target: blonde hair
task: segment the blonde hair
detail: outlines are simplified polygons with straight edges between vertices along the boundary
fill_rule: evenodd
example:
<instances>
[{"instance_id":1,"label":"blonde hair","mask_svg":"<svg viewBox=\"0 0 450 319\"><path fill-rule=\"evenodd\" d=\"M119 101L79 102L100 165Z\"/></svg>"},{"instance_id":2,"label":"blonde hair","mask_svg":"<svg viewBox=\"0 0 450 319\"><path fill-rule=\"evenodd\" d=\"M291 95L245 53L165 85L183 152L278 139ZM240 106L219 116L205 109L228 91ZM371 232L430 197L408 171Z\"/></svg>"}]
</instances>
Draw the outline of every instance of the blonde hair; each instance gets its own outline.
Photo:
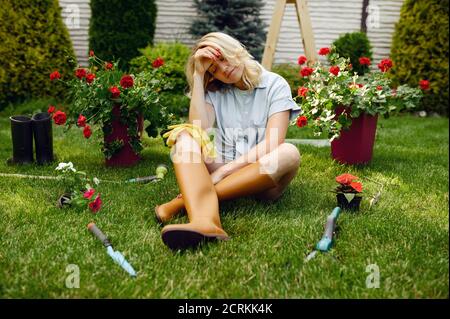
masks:
<instances>
[{"instance_id":1,"label":"blonde hair","mask_svg":"<svg viewBox=\"0 0 450 319\"><path fill-rule=\"evenodd\" d=\"M242 80L246 87L250 90L254 89L259 84L260 78L263 68L246 49L244 45L234 38L222 32L212 32L205 35L196 42L188 59L185 72L189 87L189 91L187 95L191 98L191 93L193 89L193 76L195 69L195 65L194 56L197 50L204 47L209 46L219 49L225 59L233 66L239 66L242 62L244 65ZM215 91L225 86L224 83L214 78L209 72L205 72L204 81L204 90Z\"/></svg>"}]
</instances>

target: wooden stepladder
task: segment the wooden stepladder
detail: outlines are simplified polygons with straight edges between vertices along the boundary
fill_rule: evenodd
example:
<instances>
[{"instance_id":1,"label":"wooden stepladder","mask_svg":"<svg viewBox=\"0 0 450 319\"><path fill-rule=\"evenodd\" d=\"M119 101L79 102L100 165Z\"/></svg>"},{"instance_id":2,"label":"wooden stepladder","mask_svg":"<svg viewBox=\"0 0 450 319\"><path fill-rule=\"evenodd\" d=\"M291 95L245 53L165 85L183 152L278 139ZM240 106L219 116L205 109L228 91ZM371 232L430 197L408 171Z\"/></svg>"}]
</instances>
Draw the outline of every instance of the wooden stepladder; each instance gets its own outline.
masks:
<instances>
[{"instance_id":1,"label":"wooden stepladder","mask_svg":"<svg viewBox=\"0 0 450 319\"><path fill-rule=\"evenodd\" d=\"M296 8L296 12L300 28L303 45L306 57L311 62L316 60L315 44L314 39L311 22L307 6L307 0L276 0L274 12L269 29L262 61L262 65L268 70L271 70L282 21L284 14L285 8L288 3L294 3Z\"/></svg>"}]
</instances>

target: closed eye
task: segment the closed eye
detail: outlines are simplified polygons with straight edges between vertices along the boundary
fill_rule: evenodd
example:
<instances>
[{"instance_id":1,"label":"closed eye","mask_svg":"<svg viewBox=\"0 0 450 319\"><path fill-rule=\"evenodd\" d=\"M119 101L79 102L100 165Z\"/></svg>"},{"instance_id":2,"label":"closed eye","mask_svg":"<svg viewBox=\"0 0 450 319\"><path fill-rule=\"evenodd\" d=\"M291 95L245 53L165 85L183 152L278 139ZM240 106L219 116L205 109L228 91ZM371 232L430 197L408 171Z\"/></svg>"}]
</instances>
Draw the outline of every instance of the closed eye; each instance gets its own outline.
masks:
<instances>
[{"instance_id":1,"label":"closed eye","mask_svg":"<svg viewBox=\"0 0 450 319\"><path fill-rule=\"evenodd\" d=\"M215 65L213 65L209 68L209 72L212 74L214 74L216 72L217 68Z\"/></svg>"}]
</instances>

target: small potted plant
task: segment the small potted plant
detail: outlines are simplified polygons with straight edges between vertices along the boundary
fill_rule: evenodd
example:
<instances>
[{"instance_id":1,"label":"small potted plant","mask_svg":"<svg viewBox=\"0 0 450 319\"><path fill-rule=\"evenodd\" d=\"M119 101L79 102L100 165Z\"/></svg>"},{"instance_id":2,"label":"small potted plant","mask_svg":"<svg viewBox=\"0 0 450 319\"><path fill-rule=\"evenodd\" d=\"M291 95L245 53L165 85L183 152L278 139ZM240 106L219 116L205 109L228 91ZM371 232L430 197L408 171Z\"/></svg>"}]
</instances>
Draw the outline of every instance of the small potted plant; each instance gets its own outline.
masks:
<instances>
[{"instance_id":1,"label":"small potted plant","mask_svg":"<svg viewBox=\"0 0 450 319\"><path fill-rule=\"evenodd\" d=\"M387 117L394 112L413 109L417 107L423 95L418 82L418 87L414 88L404 85L393 88L388 73L393 65L391 59L384 59L378 65L378 70L368 72L361 76L352 70L350 60L339 56L332 48L323 48L319 51L319 55L329 56L330 67L323 65L319 60L308 67L306 58L299 59L299 64L305 64L300 71L302 86L298 88L297 102L301 107L303 111L296 122L299 127L307 125L313 128L314 135L319 136L326 132L331 142L331 156L342 164L363 164L369 162L372 157L378 114ZM360 63L369 67L371 63L370 59L366 57L360 57Z\"/></svg>"},{"instance_id":2,"label":"small potted plant","mask_svg":"<svg viewBox=\"0 0 450 319\"><path fill-rule=\"evenodd\" d=\"M67 85L70 105L67 109L67 127L75 126L81 129L85 138L90 138L94 131L93 124L97 124L101 134L101 144L107 166L131 166L138 162L140 158L139 154L143 148L141 138L143 132L145 119L149 123L145 129L149 136L154 137L158 136L158 129L167 126L171 120L164 107L159 104L159 92L169 85L159 69L164 66L163 60L159 58L159 63L155 63L152 69L148 69L137 74L128 74L119 69L118 62L103 61L91 51L89 55L89 64L88 68L78 67L74 72L74 76L64 76L55 71L50 76L50 81L62 81ZM63 81L63 77L70 78Z\"/></svg>"},{"instance_id":3,"label":"small potted plant","mask_svg":"<svg viewBox=\"0 0 450 319\"><path fill-rule=\"evenodd\" d=\"M362 184L356 181L359 177L346 173L336 177L336 182L340 184L338 185L334 191L336 195L338 206L344 209L356 211L359 210L360 204L362 197L361 195L362 191Z\"/></svg>"},{"instance_id":4,"label":"small potted plant","mask_svg":"<svg viewBox=\"0 0 450 319\"><path fill-rule=\"evenodd\" d=\"M58 198L57 207L62 208L70 206L80 208L89 208L93 213L97 213L101 209L102 201L99 193L96 194L96 190L90 184L98 185L99 181L96 177L91 180L87 177L85 172L79 171L76 170L72 162L66 163L62 162L54 169L60 173L59 180L64 184L64 193Z\"/></svg>"}]
</instances>

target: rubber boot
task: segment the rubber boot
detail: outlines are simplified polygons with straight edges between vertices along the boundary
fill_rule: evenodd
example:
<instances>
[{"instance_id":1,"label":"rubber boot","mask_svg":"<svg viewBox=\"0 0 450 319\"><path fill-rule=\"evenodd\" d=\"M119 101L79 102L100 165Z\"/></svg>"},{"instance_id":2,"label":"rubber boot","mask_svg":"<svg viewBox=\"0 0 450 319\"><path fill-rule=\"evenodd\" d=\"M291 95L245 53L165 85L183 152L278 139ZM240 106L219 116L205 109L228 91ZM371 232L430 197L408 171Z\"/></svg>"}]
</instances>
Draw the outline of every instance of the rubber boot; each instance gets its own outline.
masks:
<instances>
[{"instance_id":1,"label":"rubber boot","mask_svg":"<svg viewBox=\"0 0 450 319\"><path fill-rule=\"evenodd\" d=\"M273 179L267 174L261 173L261 167L259 161L248 165L228 176L215 185L215 188L219 201L232 199L256 194L274 187L277 185ZM155 217L161 224L168 221L177 214L180 213L185 206L183 196L178 196L167 203L155 207Z\"/></svg>"},{"instance_id":2,"label":"rubber boot","mask_svg":"<svg viewBox=\"0 0 450 319\"><path fill-rule=\"evenodd\" d=\"M25 164L33 162L33 143L32 122L30 117L26 116L19 115L10 117L11 127L11 131L13 151L13 157L10 159L8 159L8 163L13 164Z\"/></svg>"},{"instance_id":3,"label":"rubber boot","mask_svg":"<svg viewBox=\"0 0 450 319\"><path fill-rule=\"evenodd\" d=\"M162 240L169 248L175 250L182 249L193 248L206 241L215 240L226 240L229 238L226 232L222 228L220 220L218 200L216 192L209 173L199 153L189 152L190 158L193 159L189 161L173 160L175 173L184 202L190 223L184 224L174 224L165 226L162 230ZM174 155L175 159L178 156Z\"/></svg>"},{"instance_id":4,"label":"rubber boot","mask_svg":"<svg viewBox=\"0 0 450 319\"><path fill-rule=\"evenodd\" d=\"M36 160L38 164L44 164L53 162L54 158L53 151L53 146L52 125L51 116L45 112L40 113L36 114L32 117L32 124L35 144L36 156Z\"/></svg>"}]
</instances>

